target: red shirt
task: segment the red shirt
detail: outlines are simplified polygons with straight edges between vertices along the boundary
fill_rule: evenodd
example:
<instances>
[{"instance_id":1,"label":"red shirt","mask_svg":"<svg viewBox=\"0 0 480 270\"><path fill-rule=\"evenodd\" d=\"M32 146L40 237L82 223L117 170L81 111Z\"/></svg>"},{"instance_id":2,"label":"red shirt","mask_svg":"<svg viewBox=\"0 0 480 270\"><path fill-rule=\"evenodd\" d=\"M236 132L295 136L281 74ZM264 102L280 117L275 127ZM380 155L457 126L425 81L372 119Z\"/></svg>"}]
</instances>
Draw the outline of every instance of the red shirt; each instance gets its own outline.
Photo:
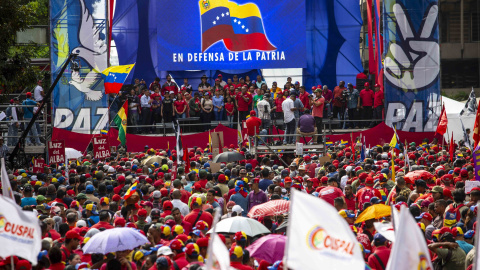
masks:
<instances>
[{"instance_id":1,"label":"red shirt","mask_svg":"<svg viewBox=\"0 0 480 270\"><path fill-rule=\"evenodd\" d=\"M357 74L356 78L359 79L368 79L367 75L364 74L364 73L361 73Z\"/></svg>"},{"instance_id":2,"label":"red shirt","mask_svg":"<svg viewBox=\"0 0 480 270\"><path fill-rule=\"evenodd\" d=\"M197 220L197 217L199 213L200 209L193 209L184 219L185 221L191 223L193 227L194 226L196 225L194 223L196 219ZM202 220L206 222L208 224L209 228L211 228L213 220L213 216L209 213L205 211L203 211L199 219L198 220Z\"/></svg>"},{"instance_id":3,"label":"red shirt","mask_svg":"<svg viewBox=\"0 0 480 270\"><path fill-rule=\"evenodd\" d=\"M344 197L342 190L336 187L329 186L324 188L319 192L319 197L327 202L333 206L334 204L334 199L338 197Z\"/></svg>"},{"instance_id":4,"label":"red shirt","mask_svg":"<svg viewBox=\"0 0 480 270\"><path fill-rule=\"evenodd\" d=\"M178 100L174 102L174 105L175 107L179 113L183 112L183 111L187 105L187 104L184 100L178 101Z\"/></svg>"},{"instance_id":5,"label":"red shirt","mask_svg":"<svg viewBox=\"0 0 480 270\"><path fill-rule=\"evenodd\" d=\"M253 100L253 99L252 95L248 93L242 94L243 93L238 93L240 94L237 94L236 98L238 106L238 111L248 111L250 103L251 104ZM245 101L243 97L248 98L248 101Z\"/></svg>"},{"instance_id":6,"label":"red shirt","mask_svg":"<svg viewBox=\"0 0 480 270\"><path fill-rule=\"evenodd\" d=\"M255 270L252 267L245 265L240 262L232 262L230 263L231 267L232 267L239 270Z\"/></svg>"},{"instance_id":7,"label":"red shirt","mask_svg":"<svg viewBox=\"0 0 480 270\"><path fill-rule=\"evenodd\" d=\"M310 178L315 178L315 170L317 166L318 165L314 163L310 163L310 164L305 165L305 168L307 173ZM318 183L318 178L317 180L317 185ZM314 187L316 187L315 184Z\"/></svg>"},{"instance_id":8,"label":"red shirt","mask_svg":"<svg viewBox=\"0 0 480 270\"><path fill-rule=\"evenodd\" d=\"M299 98L303 105L304 105L305 109L310 109L309 97L309 93L305 92L304 93L299 95Z\"/></svg>"},{"instance_id":9,"label":"red shirt","mask_svg":"<svg viewBox=\"0 0 480 270\"><path fill-rule=\"evenodd\" d=\"M183 203L188 204L188 201L191 195L191 193L186 190L182 189L180 190L181 194L181 198L180 199Z\"/></svg>"},{"instance_id":10,"label":"red shirt","mask_svg":"<svg viewBox=\"0 0 480 270\"><path fill-rule=\"evenodd\" d=\"M168 92L173 91L176 96L178 92L178 88L175 83L171 82L170 83L166 82L166 84L165 82L161 88L161 92L162 96L165 96L165 93Z\"/></svg>"},{"instance_id":11,"label":"red shirt","mask_svg":"<svg viewBox=\"0 0 480 270\"><path fill-rule=\"evenodd\" d=\"M343 91L347 89L345 87L341 88L338 86L337 85L334 89L333 94L334 96L333 105L337 107L342 107L342 103L338 100L337 101L337 97L340 98L341 98L342 94Z\"/></svg>"},{"instance_id":12,"label":"red shirt","mask_svg":"<svg viewBox=\"0 0 480 270\"><path fill-rule=\"evenodd\" d=\"M229 116L233 115L234 109L234 104L232 103L225 103L225 108L227 112L228 117Z\"/></svg>"},{"instance_id":13,"label":"red shirt","mask_svg":"<svg viewBox=\"0 0 480 270\"><path fill-rule=\"evenodd\" d=\"M99 222L92 226L91 228L94 228L99 229L103 227L103 228L108 229L113 229L114 227L107 222L103 221L99 221Z\"/></svg>"},{"instance_id":14,"label":"red shirt","mask_svg":"<svg viewBox=\"0 0 480 270\"><path fill-rule=\"evenodd\" d=\"M347 206L347 210L355 211L355 196L350 197L352 198L347 198L347 196L345 196L345 201Z\"/></svg>"},{"instance_id":15,"label":"red shirt","mask_svg":"<svg viewBox=\"0 0 480 270\"><path fill-rule=\"evenodd\" d=\"M53 264L52 263L48 269L53 270L61 270L65 269L65 265L61 262L58 263Z\"/></svg>"},{"instance_id":16,"label":"red shirt","mask_svg":"<svg viewBox=\"0 0 480 270\"><path fill-rule=\"evenodd\" d=\"M276 112L283 112L282 108L282 104L285 99L286 98L283 97L275 99Z\"/></svg>"},{"instance_id":17,"label":"red shirt","mask_svg":"<svg viewBox=\"0 0 480 270\"><path fill-rule=\"evenodd\" d=\"M177 264L179 269L183 269L185 267L189 264L185 257L185 253L184 252L177 254L174 258L174 260ZM174 269L173 266L172 269Z\"/></svg>"},{"instance_id":18,"label":"red shirt","mask_svg":"<svg viewBox=\"0 0 480 270\"><path fill-rule=\"evenodd\" d=\"M208 182L208 180L206 179L202 179L204 180L200 179L198 182L202 188L206 188L205 187Z\"/></svg>"},{"instance_id":19,"label":"red shirt","mask_svg":"<svg viewBox=\"0 0 480 270\"><path fill-rule=\"evenodd\" d=\"M376 247L374 254L375 254L379 257L382 262L384 266L386 266L388 262L391 250L391 249L384 246L379 246L381 247ZM377 257L372 254L372 255L369 256L368 261L368 265L373 269L371 270L377 269L379 269L377 270L384 269L378 261Z\"/></svg>"},{"instance_id":20,"label":"red shirt","mask_svg":"<svg viewBox=\"0 0 480 270\"><path fill-rule=\"evenodd\" d=\"M250 159L245 161L247 162L245 163L250 163L254 169L255 168L259 165L259 164L257 160L255 159Z\"/></svg>"},{"instance_id":21,"label":"red shirt","mask_svg":"<svg viewBox=\"0 0 480 270\"><path fill-rule=\"evenodd\" d=\"M247 130L247 134L250 136L254 136L256 133L257 135L260 133L259 128L262 122L260 118L254 116L249 118L246 121Z\"/></svg>"},{"instance_id":22,"label":"red shirt","mask_svg":"<svg viewBox=\"0 0 480 270\"><path fill-rule=\"evenodd\" d=\"M360 91L360 97L362 102L362 106L373 106L374 98L374 94L373 90L369 89L368 90L364 89Z\"/></svg>"},{"instance_id":23,"label":"red shirt","mask_svg":"<svg viewBox=\"0 0 480 270\"><path fill-rule=\"evenodd\" d=\"M383 98L384 100L384 94L382 90L378 90L380 91L375 92L374 97L374 108L376 108L376 107L384 105Z\"/></svg>"}]
</instances>

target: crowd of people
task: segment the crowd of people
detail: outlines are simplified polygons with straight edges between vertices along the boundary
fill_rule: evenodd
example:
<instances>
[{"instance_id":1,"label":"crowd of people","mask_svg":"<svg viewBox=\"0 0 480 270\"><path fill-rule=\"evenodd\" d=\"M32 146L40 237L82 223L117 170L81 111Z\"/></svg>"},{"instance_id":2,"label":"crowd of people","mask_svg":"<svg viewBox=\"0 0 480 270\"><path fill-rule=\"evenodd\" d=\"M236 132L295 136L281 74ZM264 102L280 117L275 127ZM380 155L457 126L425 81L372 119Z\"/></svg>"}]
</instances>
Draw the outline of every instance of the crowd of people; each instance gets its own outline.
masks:
<instances>
[{"instance_id":1,"label":"crowd of people","mask_svg":"<svg viewBox=\"0 0 480 270\"><path fill-rule=\"evenodd\" d=\"M308 89L299 82L293 82L290 76L283 87L278 86L276 81L269 87L262 76L258 75L256 80L251 81L249 76L242 78L235 75L225 81L220 73L212 85L207 80L207 76L202 76L201 82L195 90L186 78L181 86L172 81L171 75L167 75L165 83L161 84L158 77L148 86L144 80L135 79L132 89L117 94L113 93L109 94L110 118L114 118L119 108L128 100L128 115L129 133L151 133L155 131L154 125L161 123L170 123L175 119L183 119L198 116L202 123L203 130L209 130L211 121L228 121L228 125L232 128L235 122L245 120L252 110L265 122L264 127L268 129L272 126L274 120L284 120L283 126L289 127L296 126L300 116L313 111L316 121L318 132L322 130L322 119L327 117L342 120L350 120L345 123L336 124L337 128L372 127L383 118L384 100L384 94L379 84L373 87L367 82L357 87L350 83L346 85L343 80L331 90L327 85L317 85ZM358 121L374 119L378 121Z\"/></svg>"},{"instance_id":2,"label":"crowd of people","mask_svg":"<svg viewBox=\"0 0 480 270\"><path fill-rule=\"evenodd\" d=\"M355 218L368 208L378 204L394 205L397 209L404 204L415 218L429 248L432 260L443 269L456 270L470 269L476 253L474 242L477 203L480 198L480 187L473 188L469 194L465 194L465 181L474 180L475 176L471 150L460 142L455 148L453 156L435 140L429 143L426 138L422 144L400 145L401 152L386 145L369 148L365 159L361 160L361 144L351 145L336 144L328 147L329 161L320 165L320 155L312 154L297 156L292 154L252 156L245 148L235 149L231 144L228 151L236 151L245 156L244 160L222 163L218 171L211 171L212 154L198 146L188 151L189 164L177 164L175 150L159 149L146 148L143 153L114 153L104 161L93 159L91 153L68 164L45 167L43 173L32 173L32 168L9 170L8 175L16 202L26 211L34 211L38 217L42 231L42 250L38 256L39 265L32 267L25 259L14 257L17 269L200 269L208 258L209 231L212 227L213 218L217 212L222 221L237 216L246 217L252 207L274 200L289 200L292 189L296 189L326 201L333 206L349 225L362 247L367 269L385 269L393 244L375 230L374 222L384 222L390 220L389 216L357 223ZM124 250L111 254L83 254L82 247L95 235L117 227L128 227L136 229L147 237L149 243L132 250ZM282 269L279 262L269 262L251 256L246 248L263 235L248 237L241 229L219 235L228 249L232 267L236 269ZM255 218L273 234L287 235L284 224L288 216L284 214ZM137 201L124 197L135 184ZM9 269L10 257L0 260L0 269ZM161 162L145 163L150 157L162 157Z\"/></svg>"}]
</instances>

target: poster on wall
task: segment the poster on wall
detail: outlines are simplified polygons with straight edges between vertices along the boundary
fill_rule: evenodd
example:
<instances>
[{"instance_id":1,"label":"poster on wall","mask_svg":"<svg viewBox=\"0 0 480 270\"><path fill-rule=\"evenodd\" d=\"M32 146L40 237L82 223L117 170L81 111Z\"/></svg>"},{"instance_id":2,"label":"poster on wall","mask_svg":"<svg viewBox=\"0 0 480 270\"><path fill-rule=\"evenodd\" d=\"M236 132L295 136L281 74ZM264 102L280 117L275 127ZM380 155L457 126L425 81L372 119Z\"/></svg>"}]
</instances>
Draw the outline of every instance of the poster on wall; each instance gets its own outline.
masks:
<instances>
[{"instance_id":1,"label":"poster on wall","mask_svg":"<svg viewBox=\"0 0 480 270\"><path fill-rule=\"evenodd\" d=\"M384 65L385 118L387 126L396 126L397 130L417 132L434 132L442 109L440 89L440 62L438 16L438 2L431 0L420 1L398 0L384 0L384 44L385 48Z\"/></svg>"},{"instance_id":2,"label":"poster on wall","mask_svg":"<svg viewBox=\"0 0 480 270\"><path fill-rule=\"evenodd\" d=\"M108 109L107 98L104 94L103 80L101 73L107 66L106 10L106 0L52 0L50 6L51 22L51 69L52 81L56 78L71 52L79 55L68 66L54 90L53 97L54 127L88 134L97 133L104 128L108 121Z\"/></svg>"},{"instance_id":3,"label":"poster on wall","mask_svg":"<svg viewBox=\"0 0 480 270\"><path fill-rule=\"evenodd\" d=\"M306 15L305 0L254 1L236 0L204 0L184 1L180 4L174 0L164 0L161 5L157 4L157 13L163 16L156 16L158 60L163 70L234 69L291 68L306 68ZM163 11L168 5L168 12Z\"/></svg>"}]
</instances>

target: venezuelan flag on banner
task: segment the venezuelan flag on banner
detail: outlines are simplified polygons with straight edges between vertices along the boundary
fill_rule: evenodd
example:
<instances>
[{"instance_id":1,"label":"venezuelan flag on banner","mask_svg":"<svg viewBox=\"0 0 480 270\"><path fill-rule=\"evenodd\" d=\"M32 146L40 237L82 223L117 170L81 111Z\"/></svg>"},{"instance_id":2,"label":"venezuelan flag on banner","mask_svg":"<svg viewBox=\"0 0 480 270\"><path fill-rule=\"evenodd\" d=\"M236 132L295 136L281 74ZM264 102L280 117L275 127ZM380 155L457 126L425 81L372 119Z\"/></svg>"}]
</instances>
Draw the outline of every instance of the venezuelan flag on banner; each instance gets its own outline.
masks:
<instances>
[{"instance_id":1,"label":"venezuelan flag on banner","mask_svg":"<svg viewBox=\"0 0 480 270\"><path fill-rule=\"evenodd\" d=\"M135 182L134 184L130 186L130 187L127 191L124 196L125 201L126 200L132 196L136 191L137 187L137 183L139 182Z\"/></svg>"},{"instance_id":2,"label":"venezuelan flag on banner","mask_svg":"<svg viewBox=\"0 0 480 270\"><path fill-rule=\"evenodd\" d=\"M117 126L119 129L118 137L118 141L120 141L122 145L126 145L126 137L127 131L126 133L127 125L128 104L128 100L127 100L120 109L117 114L113 121Z\"/></svg>"},{"instance_id":3,"label":"venezuelan flag on banner","mask_svg":"<svg viewBox=\"0 0 480 270\"><path fill-rule=\"evenodd\" d=\"M256 4L250 3L240 5L234 2L226 0L199 0L202 30L202 53L215 43L223 40L224 44L228 50L233 51L259 50L266 51L271 51L276 49L267 38L263 25L263 21L260 10Z\"/></svg>"},{"instance_id":4,"label":"venezuelan flag on banner","mask_svg":"<svg viewBox=\"0 0 480 270\"><path fill-rule=\"evenodd\" d=\"M104 75L104 80L105 94L114 93L118 93L123 85L130 72L133 68L135 64L134 64L129 65L117 66L112 66L106 69L102 72L103 77Z\"/></svg>"}]
</instances>

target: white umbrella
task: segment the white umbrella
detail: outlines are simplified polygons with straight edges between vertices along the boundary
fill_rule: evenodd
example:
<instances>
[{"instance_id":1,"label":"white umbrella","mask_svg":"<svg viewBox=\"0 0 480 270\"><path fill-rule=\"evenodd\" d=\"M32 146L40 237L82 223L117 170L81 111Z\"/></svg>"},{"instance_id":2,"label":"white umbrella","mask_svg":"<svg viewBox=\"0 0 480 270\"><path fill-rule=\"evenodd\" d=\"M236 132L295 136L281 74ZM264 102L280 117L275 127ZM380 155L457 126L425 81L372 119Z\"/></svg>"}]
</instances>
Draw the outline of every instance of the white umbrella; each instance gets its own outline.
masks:
<instances>
[{"instance_id":1,"label":"white umbrella","mask_svg":"<svg viewBox=\"0 0 480 270\"><path fill-rule=\"evenodd\" d=\"M132 250L136 248L149 242L147 238L135 229L131 228L116 228L103 231L96 234L91 238L83 248L84 253L98 253L105 254L118 251Z\"/></svg>"},{"instance_id":2,"label":"white umbrella","mask_svg":"<svg viewBox=\"0 0 480 270\"><path fill-rule=\"evenodd\" d=\"M78 159L78 158L83 156L83 154L79 151L73 148L65 148L65 150L66 160L73 159Z\"/></svg>"},{"instance_id":3,"label":"white umbrella","mask_svg":"<svg viewBox=\"0 0 480 270\"><path fill-rule=\"evenodd\" d=\"M216 225L215 231L218 233L235 233L239 231L243 231L247 236L254 237L261 234L268 234L272 232L268 229L262 224L256 220L250 218L242 217L234 217L228 218L218 222ZM211 229L208 233L212 233Z\"/></svg>"}]
</instances>

